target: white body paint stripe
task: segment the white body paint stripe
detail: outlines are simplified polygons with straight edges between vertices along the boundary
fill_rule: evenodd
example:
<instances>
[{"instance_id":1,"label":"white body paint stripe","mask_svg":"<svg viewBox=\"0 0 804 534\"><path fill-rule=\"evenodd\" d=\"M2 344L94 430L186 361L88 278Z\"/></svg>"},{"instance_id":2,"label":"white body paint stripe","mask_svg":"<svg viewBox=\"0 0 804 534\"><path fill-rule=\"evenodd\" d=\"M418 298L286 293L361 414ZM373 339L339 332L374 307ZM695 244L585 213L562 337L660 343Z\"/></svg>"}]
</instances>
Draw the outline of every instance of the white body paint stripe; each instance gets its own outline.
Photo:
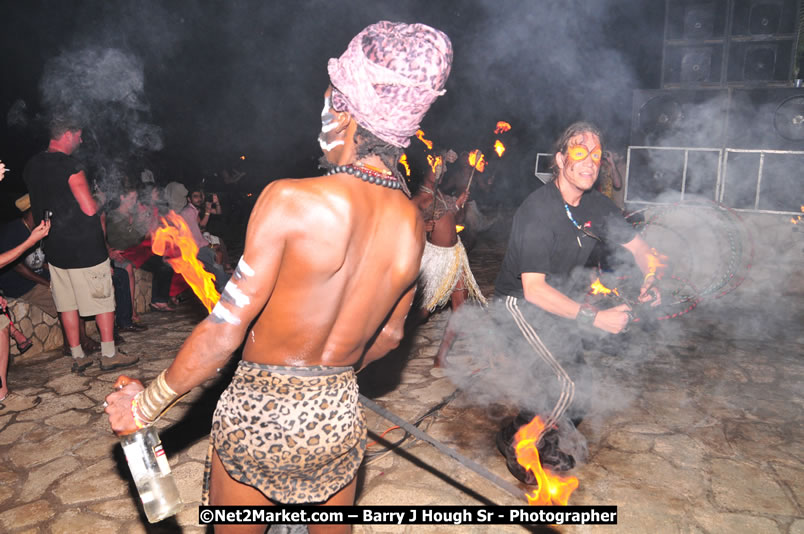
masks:
<instances>
[{"instance_id":1,"label":"white body paint stripe","mask_svg":"<svg viewBox=\"0 0 804 534\"><path fill-rule=\"evenodd\" d=\"M234 325L239 325L242 321L234 315L234 314L224 307L218 302L213 309L212 313L215 317L228 323Z\"/></svg>"},{"instance_id":2,"label":"white body paint stripe","mask_svg":"<svg viewBox=\"0 0 804 534\"><path fill-rule=\"evenodd\" d=\"M243 275L248 276L253 276L255 275L255 271L246 263L242 256L241 257L238 263L238 266Z\"/></svg>"},{"instance_id":3,"label":"white body paint stripe","mask_svg":"<svg viewBox=\"0 0 804 534\"><path fill-rule=\"evenodd\" d=\"M224 293L232 299L237 307L242 308L250 303L250 298L241 291L234 281L230 280L227 284L224 289Z\"/></svg>"}]
</instances>

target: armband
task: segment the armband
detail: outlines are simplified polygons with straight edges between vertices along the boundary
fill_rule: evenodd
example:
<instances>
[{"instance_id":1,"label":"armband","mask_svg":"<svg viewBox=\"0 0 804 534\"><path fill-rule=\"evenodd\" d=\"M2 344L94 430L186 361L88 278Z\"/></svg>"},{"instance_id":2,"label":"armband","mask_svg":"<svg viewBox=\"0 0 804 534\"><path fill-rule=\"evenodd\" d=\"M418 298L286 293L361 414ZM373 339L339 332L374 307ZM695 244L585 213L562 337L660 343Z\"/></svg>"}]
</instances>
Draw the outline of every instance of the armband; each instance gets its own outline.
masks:
<instances>
[{"instance_id":1,"label":"armband","mask_svg":"<svg viewBox=\"0 0 804 534\"><path fill-rule=\"evenodd\" d=\"M593 326L594 321L598 311L595 307L589 304L585 303L580 306L578 313L575 318L579 325L588 326Z\"/></svg>"}]
</instances>

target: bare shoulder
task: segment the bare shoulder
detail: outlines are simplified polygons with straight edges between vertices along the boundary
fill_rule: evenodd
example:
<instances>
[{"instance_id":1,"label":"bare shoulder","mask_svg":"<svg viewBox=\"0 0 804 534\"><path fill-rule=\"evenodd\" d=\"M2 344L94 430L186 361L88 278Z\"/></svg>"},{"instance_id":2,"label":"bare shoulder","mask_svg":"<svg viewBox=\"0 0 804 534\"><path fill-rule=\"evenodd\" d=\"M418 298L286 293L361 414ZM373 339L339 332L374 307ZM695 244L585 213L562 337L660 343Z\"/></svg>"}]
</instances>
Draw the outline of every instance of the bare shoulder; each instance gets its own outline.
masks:
<instances>
[{"instance_id":1,"label":"bare shoulder","mask_svg":"<svg viewBox=\"0 0 804 534\"><path fill-rule=\"evenodd\" d=\"M252 211L249 224L268 224L275 225L274 230L293 227L294 223L301 225L321 210L324 200L318 178L304 178L302 179L282 179L273 181L263 189Z\"/></svg>"}]
</instances>

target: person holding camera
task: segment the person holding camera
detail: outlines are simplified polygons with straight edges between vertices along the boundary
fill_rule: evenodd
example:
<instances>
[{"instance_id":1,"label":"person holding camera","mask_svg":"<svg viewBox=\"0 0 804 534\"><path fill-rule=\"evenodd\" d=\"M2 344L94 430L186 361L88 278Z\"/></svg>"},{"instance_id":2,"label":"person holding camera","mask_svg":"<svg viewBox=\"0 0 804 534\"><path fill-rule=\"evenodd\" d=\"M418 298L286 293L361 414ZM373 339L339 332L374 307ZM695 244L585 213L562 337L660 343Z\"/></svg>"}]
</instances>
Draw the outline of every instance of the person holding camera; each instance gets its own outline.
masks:
<instances>
[{"instance_id":1,"label":"person holding camera","mask_svg":"<svg viewBox=\"0 0 804 534\"><path fill-rule=\"evenodd\" d=\"M37 405L42 400L38 397L25 397L11 393L8 386L7 375L10 347L10 335L12 324L7 309L7 300L0 294L0 415L23 410ZM4 267L14 261L48 234L50 227L50 221L43 221L33 229L29 237L22 242L7 250L0 251L0 268ZM1 168L0 175L1 180L5 169Z\"/></svg>"},{"instance_id":2,"label":"person holding camera","mask_svg":"<svg viewBox=\"0 0 804 534\"><path fill-rule=\"evenodd\" d=\"M98 206L90 191L85 170L80 162L72 156L82 142L82 128L76 121L63 117L55 117L50 124L50 140L47 150L35 155L26 165L23 178L29 191L35 224L52 216L51 232L43 247L50 271L53 299L62 322L73 359L73 372L82 372L94 362L85 354L80 342L79 327L79 316L95 316L101 339L100 367L104 371L133 365L140 359L116 350L114 339L115 304L110 263Z\"/></svg>"},{"instance_id":3,"label":"person holding camera","mask_svg":"<svg viewBox=\"0 0 804 534\"><path fill-rule=\"evenodd\" d=\"M226 273L212 242L205 237L202 228L208 223L209 213L201 214L206 199L204 193L198 189L194 189L187 194L187 203L181 211L180 214L185 220L199 250L196 258L203 264L205 270L215 276L215 287L221 293L230 276Z\"/></svg>"}]
</instances>

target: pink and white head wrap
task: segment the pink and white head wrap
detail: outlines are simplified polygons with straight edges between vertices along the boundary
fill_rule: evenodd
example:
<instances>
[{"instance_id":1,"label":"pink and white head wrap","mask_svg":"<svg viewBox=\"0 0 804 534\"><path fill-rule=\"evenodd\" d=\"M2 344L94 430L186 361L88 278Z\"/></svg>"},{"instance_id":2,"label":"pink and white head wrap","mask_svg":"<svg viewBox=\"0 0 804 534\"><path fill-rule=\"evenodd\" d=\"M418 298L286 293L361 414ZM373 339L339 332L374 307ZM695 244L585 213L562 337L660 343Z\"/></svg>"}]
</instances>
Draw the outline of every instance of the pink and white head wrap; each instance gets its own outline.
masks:
<instances>
[{"instance_id":1,"label":"pink and white head wrap","mask_svg":"<svg viewBox=\"0 0 804 534\"><path fill-rule=\"evenodd\" d=\"M444 86L450 71L453 56L451 40L442 32L423 24L409 24L381 21L367 27L352 39L346 51L338 58L329 59L328 70L333 89L331 97L335 110L349 112L357 123L393 146L407 147L430 106L437 97L445 93Z\"/></svg>"}]
</instances>

